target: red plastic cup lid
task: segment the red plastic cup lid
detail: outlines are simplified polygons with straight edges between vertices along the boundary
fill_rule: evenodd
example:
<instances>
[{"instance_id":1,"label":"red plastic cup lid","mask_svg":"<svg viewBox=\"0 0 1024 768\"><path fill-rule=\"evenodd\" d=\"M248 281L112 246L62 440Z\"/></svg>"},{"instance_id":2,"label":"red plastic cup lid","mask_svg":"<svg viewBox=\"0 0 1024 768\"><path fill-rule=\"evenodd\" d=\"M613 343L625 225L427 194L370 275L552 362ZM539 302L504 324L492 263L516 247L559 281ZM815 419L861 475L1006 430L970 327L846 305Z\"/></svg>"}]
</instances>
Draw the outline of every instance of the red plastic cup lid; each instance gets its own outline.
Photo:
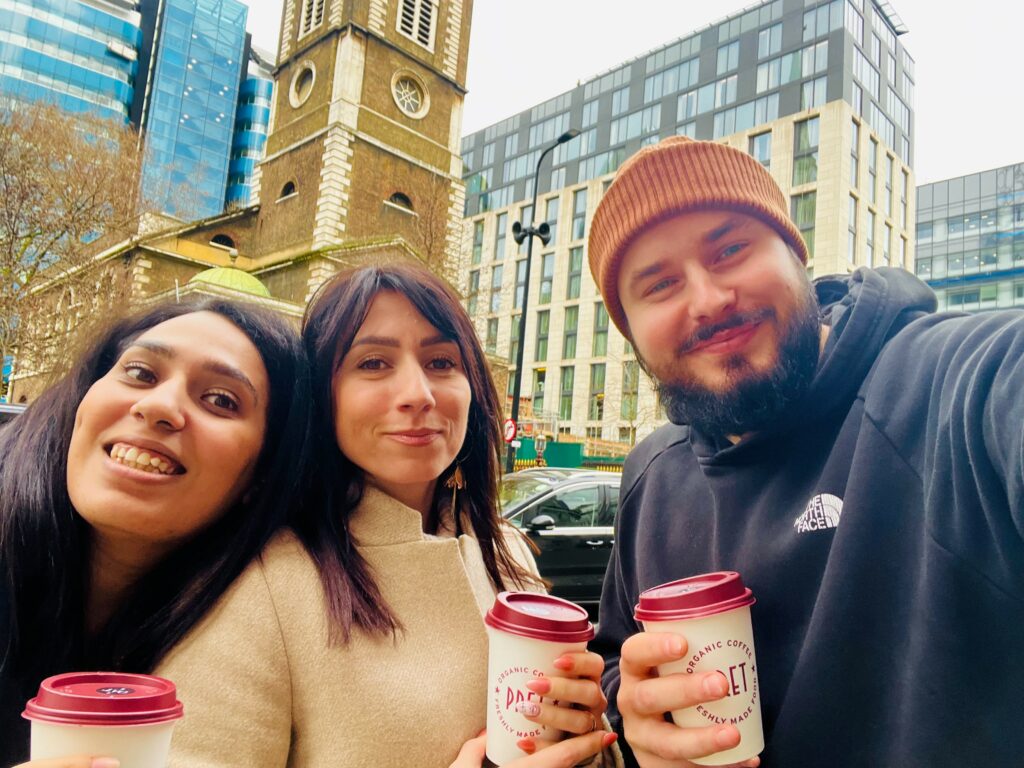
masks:
<instances>
[{"instance_id":1,"label":"red plastic cup lid","mask_svg":"<svg viewBox=\"0 0 1024 768\"><path fill-rule=\"evenodd\" d=\"M586 642L592 639L595 633L586 610L569 601L541 593L525 592L501 592L496 597L494 604L485 616L485 623L495 629L529 638L560 643L571 643Z\"/></svg>"},{"instance_id":2,"label":"red plastic cup lid","mask_svg":"<svg viewBox=\"0 0 1024 768\"><path fill-rule=\"evenodd\" d=\"M177 699L175 686L171 681L150 675L102 672L83 672L55 675L43 681L36 696L28 702L22 716L30 720L72 725L116 726L152 724L174 721L182 717L183 705Z\"/></svg>"},{"instance_id":3,"label":"red plastic cup lid","mask_svg":"<svg viewBox=\"0 0 1024 768\"><path fill-rule=\"evenodd\" d=\"M738 573L731 571L723 571L685 578L657 586L642 592L635 610L635 618L639 621L673 621L705 617L752 605L755 601L750 589L745 587Z\"/></svg>"}]
</instances>

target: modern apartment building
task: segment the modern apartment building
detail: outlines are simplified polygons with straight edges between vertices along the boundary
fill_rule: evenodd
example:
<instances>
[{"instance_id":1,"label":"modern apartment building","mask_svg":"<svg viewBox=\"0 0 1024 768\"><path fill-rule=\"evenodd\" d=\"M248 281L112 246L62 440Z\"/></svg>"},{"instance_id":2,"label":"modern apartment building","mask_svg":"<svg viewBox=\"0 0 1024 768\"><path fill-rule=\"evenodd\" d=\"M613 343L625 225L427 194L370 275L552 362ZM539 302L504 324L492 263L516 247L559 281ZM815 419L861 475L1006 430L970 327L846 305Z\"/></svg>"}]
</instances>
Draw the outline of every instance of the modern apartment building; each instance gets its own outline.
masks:
<instances>
[{"instance_id":1,"label":"modern apartment building","mask_svg":"<svg viewBox=\"0 0 1024 768\"><path fill-rule=\"evenodd\" d=\"M810 275L849 272L861 265L913 266L913 118L914 62L898 39L906 30L890 5L869 0L768 0L629 61L562 94L464 138L462 149L466 187L465 295L487 350L515 362L524 290L529 290L522 392L532 403L533 414L561 433L629 443L664 421L661 409L628 344L611 324L587 267L586 238L593 210L622 162L641 147L674 134L725 142L755 156L766 166L791 200L791 212L811 248ZM546 248L535 241L530 286L524 286L526 244L516 246L509 231L514 221L530 222L534 171L541 152L570 127L583 133L556 149L540 175L536 221L550 224L553 237Z\"/></svg>"},{"instance_id":2,"label":"modern apartment building","mask_svg":"<svg viewBox=\"0 0 1024 768\"><path fill-rule=\"evenodd\" d=\"M922 185L917 188L916 273L936 291L940 309L971 311L1024 306L1024 162L1003 167Z\"/></svg>"},{"instance_id":3,"label":"modern apartment building","mask_svg":"<svg viewBox=\"0 0 1024 768\"><path fill-rule=\"evenodd\" d=\"M0 0L0 93L24 99L53 101L70 112L90 111L108 117L127 121L134 98L138 71L138 55L142 41L141 18L135 3L126 0Z\"/></svg>"}]
</instances>

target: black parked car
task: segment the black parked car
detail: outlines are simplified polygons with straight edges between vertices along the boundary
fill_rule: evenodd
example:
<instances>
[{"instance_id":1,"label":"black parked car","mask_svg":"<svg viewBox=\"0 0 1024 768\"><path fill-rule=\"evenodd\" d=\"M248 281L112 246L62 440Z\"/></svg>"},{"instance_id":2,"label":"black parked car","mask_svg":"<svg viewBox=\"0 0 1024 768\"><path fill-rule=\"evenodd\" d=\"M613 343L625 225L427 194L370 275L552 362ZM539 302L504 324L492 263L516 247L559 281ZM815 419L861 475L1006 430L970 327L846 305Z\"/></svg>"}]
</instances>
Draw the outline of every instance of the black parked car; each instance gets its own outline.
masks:
<instances>
[{"instance_id":1,"label":"black parked car","mask_svg":"<svg viewBox=\"0 0 1024 768\"><path fill-rule=\"evenodd\" d=\"M504 476L500 491L503 517L526 533L540 550L537 561L541 574L552 583L551 593L585 606L596 620L603 578L614 542L613 525L617 510L621 475L617 473L574 469L540 468L519 471Z\"/></svg>"}]
</instances>

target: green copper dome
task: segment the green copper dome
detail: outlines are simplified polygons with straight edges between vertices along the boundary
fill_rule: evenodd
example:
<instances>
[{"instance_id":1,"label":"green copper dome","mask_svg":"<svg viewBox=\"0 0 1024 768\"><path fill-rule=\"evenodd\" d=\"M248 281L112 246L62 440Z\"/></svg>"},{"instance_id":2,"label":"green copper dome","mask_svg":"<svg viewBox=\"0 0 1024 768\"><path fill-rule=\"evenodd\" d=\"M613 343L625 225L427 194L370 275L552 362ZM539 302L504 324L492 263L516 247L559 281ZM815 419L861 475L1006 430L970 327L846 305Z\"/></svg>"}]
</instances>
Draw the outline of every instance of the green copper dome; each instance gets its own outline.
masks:
<instances>
[{"instance_id":1,"label":"green copper dome","mask_svg":"<svg viewBox=\"0 0 1024 768\"><path fill-rule=\"evenodd\" d=\"M202 282L227 288L239 292L266 298L272 297L269 291L256 277L239 269L227 267L220 267L206 270L197 274L190 279L189 283Z\"/></svg>"}]
</instances>

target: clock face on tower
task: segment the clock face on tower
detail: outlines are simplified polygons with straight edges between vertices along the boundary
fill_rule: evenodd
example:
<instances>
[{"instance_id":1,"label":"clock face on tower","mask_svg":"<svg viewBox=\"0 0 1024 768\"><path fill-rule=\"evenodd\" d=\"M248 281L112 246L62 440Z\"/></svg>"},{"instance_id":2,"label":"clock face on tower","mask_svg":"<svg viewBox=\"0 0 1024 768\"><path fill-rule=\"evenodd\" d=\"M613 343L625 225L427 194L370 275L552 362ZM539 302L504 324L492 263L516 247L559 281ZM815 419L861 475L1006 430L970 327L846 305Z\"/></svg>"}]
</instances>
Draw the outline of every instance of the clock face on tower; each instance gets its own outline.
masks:
<instances>
[{"instance_id":1,"label":"clock face on tower","mask_svg":"<svg viewBox=\"0 0 1024 768\"><path fill-rule=\"evenodd\" d=\"M409 71L399 71L392 77L392 95L396 104L403 113L414 118L421 118L426 115L429 108L429 100L425 86L419 78Z\"/></svg>"}]
</instances>

